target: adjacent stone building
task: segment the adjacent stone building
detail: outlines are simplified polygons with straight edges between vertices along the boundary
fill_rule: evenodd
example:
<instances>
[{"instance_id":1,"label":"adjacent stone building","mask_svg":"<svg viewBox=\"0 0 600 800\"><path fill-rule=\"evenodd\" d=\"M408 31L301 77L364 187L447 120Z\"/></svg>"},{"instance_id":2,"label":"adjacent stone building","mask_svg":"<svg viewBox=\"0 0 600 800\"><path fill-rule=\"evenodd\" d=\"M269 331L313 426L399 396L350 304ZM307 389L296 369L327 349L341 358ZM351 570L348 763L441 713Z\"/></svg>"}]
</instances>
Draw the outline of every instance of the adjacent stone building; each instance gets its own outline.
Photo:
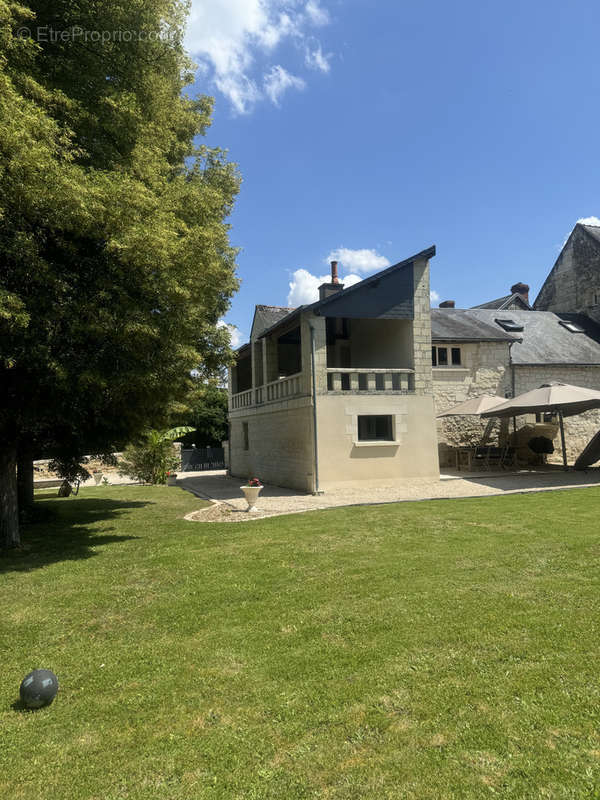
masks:
<instances>
[{"instance_id":1,"label":"adjacent stone building","mask_svg":"<svg viewBox=\"0 0 600 800\"><path fill-rule=\"evenodd\" d=\"M545 382L560 381L600 390L600 235L600 228L577 223L533 305L529 305L529 287L523 283L514 284L507 296L467 309L455 309L452 300L442 303L440 308L432 311L432 340L433 380L436 414L470 397L485 393L511 397L538 387ZM447 455L449 447L479 441L486 425L475 418L452 417L437 421L441 464L449 463ZM600 412L594 411L566 419L567 448L569 459L574 459L600 427ZM533 417L520 420L520 424L535 421ZM442 364L436 348L442 348Z\"/></svg>"},{"instance_id":2,"label":"adjacent stone building","mask_svg":"<svg viewBox=\"0 0 600 800\"><path fill-rule=\"evenodd\" d=\"M535 300L534 309L539 310L561 312L581 313L600 323L600 227L585 225L578 223L573 230Z\"/></svg>"}]
</instances>

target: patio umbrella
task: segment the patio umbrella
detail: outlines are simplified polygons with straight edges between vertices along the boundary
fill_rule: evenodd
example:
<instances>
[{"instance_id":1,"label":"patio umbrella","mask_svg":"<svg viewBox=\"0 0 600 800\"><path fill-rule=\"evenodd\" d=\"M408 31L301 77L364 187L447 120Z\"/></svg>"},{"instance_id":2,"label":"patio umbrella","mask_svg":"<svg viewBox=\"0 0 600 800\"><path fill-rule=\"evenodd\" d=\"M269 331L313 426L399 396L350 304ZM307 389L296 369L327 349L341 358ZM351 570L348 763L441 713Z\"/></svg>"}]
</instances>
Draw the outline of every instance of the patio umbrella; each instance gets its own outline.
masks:
<instances>
[{"instance_id":1,"label":"patio umbrella","mask_svg":"<svg viewBox=\"0 0 600 800\"><path fill-rule=\"evenodd\" d=\"M479 415L506 401L504 397L483 394L479 396L473 397L437 415L437 418L452 416L475 415Z\"/></svg>"},{"instance_id":2,"label":"patio umbrella","mask_svg":"<svg viewBox=\"0 0 600 800\"><path fill-rule=\"evenodd\" d=\"M567 461L563 417L572 416L594 408L600 408L600 391L585 388L562 383L550 383L541 385L538 389L530 391L508 400L494 408L482 413L481 417L513 417L528 413L558 412L563 456L563 466L567 469Z\"/></svg>"}]
</instances>

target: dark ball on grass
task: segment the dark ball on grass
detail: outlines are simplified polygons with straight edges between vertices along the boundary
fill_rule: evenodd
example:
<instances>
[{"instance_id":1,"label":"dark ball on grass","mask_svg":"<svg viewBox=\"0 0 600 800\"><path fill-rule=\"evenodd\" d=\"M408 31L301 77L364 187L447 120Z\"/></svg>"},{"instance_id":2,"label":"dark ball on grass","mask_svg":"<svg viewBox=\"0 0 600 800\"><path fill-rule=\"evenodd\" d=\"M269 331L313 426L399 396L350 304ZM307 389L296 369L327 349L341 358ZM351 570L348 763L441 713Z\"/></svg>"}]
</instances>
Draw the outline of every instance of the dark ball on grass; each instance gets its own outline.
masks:
<instances>
[{"instance_id":1,"label":"dark ball on grass","mask_svg":"<svg viewBox=\"0 0 600 800\"><path fill-rule=\"evenodd\" d=\"M23 680L20 687L20 697L22 702L29 708L40 708L51 704L57 694L59 686L57 677L52 671L45 669L38 669L29 673Z\"/></svg>"}]
</instances>

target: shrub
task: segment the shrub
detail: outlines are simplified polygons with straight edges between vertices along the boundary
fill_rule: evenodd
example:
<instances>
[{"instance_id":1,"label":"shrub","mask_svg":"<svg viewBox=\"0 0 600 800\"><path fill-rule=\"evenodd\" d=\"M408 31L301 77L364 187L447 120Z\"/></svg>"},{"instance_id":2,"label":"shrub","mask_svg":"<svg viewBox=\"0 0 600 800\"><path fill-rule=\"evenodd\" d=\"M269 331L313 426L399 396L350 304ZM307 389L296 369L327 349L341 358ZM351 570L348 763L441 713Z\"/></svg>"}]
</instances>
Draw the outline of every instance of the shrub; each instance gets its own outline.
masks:
<instances>
[{"instance_id":1,"label":"shrub","mask_svg":"<svg viewBox=\"0 0 600 800\"><path fill-rule=\"evenodd\" d=\"M153 484L162 484L166 482L167 473L174 470L180 466L179 458L172 442L194 429L186 427L180 427L164 432L153 430L147 431L140 441L127 447L123 454L124 458L119 464L119 473L143 482Z\"/></svg>"}]
</instances>

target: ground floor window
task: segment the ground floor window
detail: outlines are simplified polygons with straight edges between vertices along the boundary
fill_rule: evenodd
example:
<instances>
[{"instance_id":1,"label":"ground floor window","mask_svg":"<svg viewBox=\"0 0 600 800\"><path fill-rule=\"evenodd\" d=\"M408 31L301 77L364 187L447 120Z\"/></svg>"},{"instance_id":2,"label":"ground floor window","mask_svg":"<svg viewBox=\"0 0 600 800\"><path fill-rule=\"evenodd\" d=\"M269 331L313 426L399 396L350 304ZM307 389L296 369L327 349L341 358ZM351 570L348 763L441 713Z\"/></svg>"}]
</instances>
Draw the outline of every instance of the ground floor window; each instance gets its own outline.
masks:
<instances>
[{"instance_id":1,"label":"ground floor window","mask_svg":"<svg viewBox=\"0 0 600 800\"><path fill-rule=\"evenodd\" d=\"M249 450L249 426L247 422L242 422L243 434L243 448L245 451Z\"/></svg>"},{"instance_id":2,"label":"ground floor window","mask_svg":"<svg viewBox=\"0 0 600 800\"><path fill-rule=\"evenodd\" d=\"M393 420L392 415L362 415L358 417L358 441L394 441Z\"/></svg>"},{"instance_id":3,"label":"ground floor window","mask_svg":"<svg viewBox=\"0 0 600 800\"><path fill-rule=\"evenodd\" d=\"M462 363L460 347L448 347L432 346L432 362L433 366L446 366L450 365L455 366L460 366Z\"/></svg>"}]
</instances>

